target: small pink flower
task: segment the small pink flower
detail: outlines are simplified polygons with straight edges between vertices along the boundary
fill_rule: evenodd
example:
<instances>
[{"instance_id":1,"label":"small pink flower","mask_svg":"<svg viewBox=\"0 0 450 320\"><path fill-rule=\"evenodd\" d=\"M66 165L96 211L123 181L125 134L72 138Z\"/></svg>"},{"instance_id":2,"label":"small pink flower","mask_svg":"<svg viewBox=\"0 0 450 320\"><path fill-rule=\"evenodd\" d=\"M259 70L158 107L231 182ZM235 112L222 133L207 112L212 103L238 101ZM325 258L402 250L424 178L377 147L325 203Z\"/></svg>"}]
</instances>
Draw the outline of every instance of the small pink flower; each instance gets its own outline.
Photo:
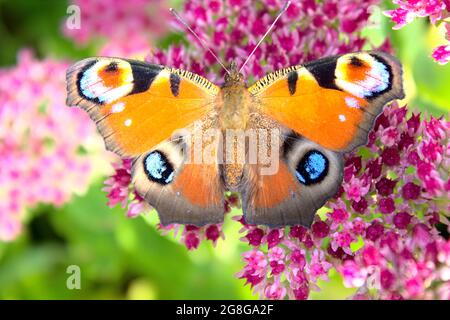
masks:
<instances>
[{"instance_id":1,"label":"small pink flower","mask_svg":"<svg viewBox=\"0 0 450 320\"><path fill-rule=\"evenodd\" d=\"M184 238L185 244L188 250L192 250L197 248L200 242L199 238L198 237L195 232L187 232Z\"/></svg>"},{"instance_id":2,"label":"small pink flower","mask_svg":"<svg viewBox=\"0 0 450 320\"><path fill-rule=\"evenodd\" d=\"M393 199L389 197L385 198L381 198L378 203L379 203L378 207L381 213L385 214L389 214L392 213L395 209L395 204Z\"/></svg>"},{"instance_id":3,"label":"small pink flower","mask_svg":"<svg viewBox=\"0 0 450 320\"><path fill-rule=\"evenodd\" d=\"M384 230L384 229L383 225L379 222L377 221L373 221L371 225L367 227L366 232L366 236L369 240L374 241L378 240L383 234Z\"/></svg>"},{"instance_id":4,"label":"small pink flower","mask_svg":"<svg viewBox=\"0 0 450 320\"><path fill-rule=\"evenodd\" d=\"M293 263L297 265L300 269L303 269L306 264L306 259L304 253L302 253L299 249L295 249L291 254L291 255L289 260Z\"/></svg>"},{"instance_id":5,"label":"small pink flower","mask_svg":"<svg viewBox=\"0 0 450 320\"><path fill-rule=\"evenodd\" d=\"M400 212L395 215L393 220L396 227L400 229L406 229L409 224L411 220L411 215L410 215L406 212Z\"/></svg>"},{"instance_id":6,"label":"small pink flower","mask_svg":"<svg viewBox=\"0 0 450 320\"><path fill-rule=\"evenodd\" d=\"M359 179L355 178L354 178L352 179L351 179L350 183L344 185L344 189L347 194L348 198L355 201L360 201L362 197L364 197L367 193L369 189L369 186L363 181Z\"/></svg>"},{"instance_id":7,"label":"small pink flower","mask_svg":"<svg viewBox=\"0 0 450 320\"><path fill-rule=\"evenodd\" d=\"M350 248L350 244L353 242L354 238L352 234L350 232L346 231L341 231L343 232L339 232L332 235L332 240L331 245L333 250L335 251L339 247L343 249L345 253L351 255L352 253Z\"/></svg>"},{"instance_id":8,"label":"small pink flower","mask_svg":"<svg viewBox=\"0 0 450 320\"><path fill-rule=\"evenodd\" d=\"M220 236L220 231L217 225L210 225L210 226L206 228L206 235L207 239L212 241L214 242L218 241L217 240Z\"/></svg>"},{"instance_id":9,"label":"small pink flower","mask_svg":"<svg viewBox=\"0 0 450 320\"><path fill-rule=\"evenodd\" d=\"M262 239L264 235L264 231L262 229L258 228L254 228L253 230L246 235L246 237L250 245L255 246L259 246L261 243Z\"/></svg>"},{"instance_id":10,"label":"small pink flower","mask_svg":"<svg viewBox=\"0 0 450 320\"><path fill-rule=\"evenodd\" d=\"M363 261L366 266L377 265L380 263L380 259L381 259L379 252L374 246L368 245L363 248L361 253Z\"/></svg>"},{"instance_id":11,"label":"small pink flower","mask_svg":"<svg viewBox=\"0 0 450 320\"><path fill-rule=\"evenodd\" d=\"M286 289L278 283L277 284L276 282L272 284L267 286L266 287L264 291L265 297L268 299L275 300L279 300L283 299L286 295Z\"/></svg>"},{"instance_id":12,"label":"small pink flower","mask_svg":"<svg viewBox=\"0 0 450 320\"><path fill-rule=\"evenodd\" d=\"M268 256L270 260L283 260L285 256L285 253L283 249L279 247L276 247L274 248L268 252Z\"/></svg>"},{"instance_id":13,"label":"small pink flower","mask_svg":"<svg viewBox=\"0 0 450 320\"><path fill-rule=\"evenodd\" d=\"M380 195L384 196L388 196L392 194L394 190L394 188L397 183L397 181L388 179L389 178L383 177L375 184L377 190Z\"/></svg>"},{"instance_id":14,"label":"small pink flower","mask_svg":"<svg viewBox=\"0 0 450 320\"><path fill-rule=\"evenodd\" d=\"M382 132L381 141L385 146L390 147L394 145L398 139L399 134L397 128L392 127L388 127Z\"/></svg>"},{"instance_id":15,"label":"small pink flower","mask_svg":"<svg viewBox=\"0 0 450 320\"><path fill-rule=\"evenodd\" d=\"M312 280L318 279L319 278L323 280L328 280L328 272L331 267L332 267L331 263L327 262L324 255L323 251L315 250L314 250L311 257L311 261L307 267L307 268L309 272L308 272Z\"/></svg>"},{"instance_id":16,"label":"small pink flower","mask_svg":"<svg viewBox=\"0 0 450 320\"><path fill-rule=\"evenodd\" d=\"M316 221L312 226L312 232L315 237L319 238L323 238L327 236L329 234L330 228L325 222L321 221Z\"/></svg>"},{"instance_id":17,"label":"small pink flower","mask_svg":"<svg viewBox=\"0 0 450 320\"><path fill-rule=\"evenodd\" d=\"M432 239L431 234L429 229L425 224L422 223L416 224L413 229L413 238L415 242L423 247L424 247L429 243L433 240Z\"/></svg>"},{"instance_id":18,"label":"small pink flower","mask_svg":"<svg viewBox=\"0 0 450 320\"><path fill-rule=\"evenodd\" d=\"M412 182L409 182L405 184L402 189L402 195L405 200L415 200L419 198L420 194L420 186L417 185Z\"/></svg>"},{"instance_id":19,"label":"small pink flower","mask_svg":"<svg viewBox=\"0 0 450 320\"><path fill-rule=\"evenodd\" d=\"M386 290L390 290L393 286L395 282L395 277L393 273L389 270L387 269L383 269L380 273L380 283L383 289Z\"/></svg>"},{"instance_id":20,"label":"small pink flower","mask_svg":"<svg viewBox=\"0 0 450 320\"><path fill-rule=\"evenodd\" d=\"M272 230L268 233L267 238L268 247L269 249L279 244L283 237L283 234L277 229L273 229L275 230Z\"/></svg>"},{"instance_id":21,"label":"small pink flower","mask_svg":"<svg viewBox=\"0 0 450 320\"><path fill-rule=\"evenodd\" d=\"M420 296L423 293L424 289L424 285L420 278L416 277L406 281L405 286L405 288L409 296L414 297Z\"/></svg>"},{"instance_id":22,"label":"small pink flower","mask_svg":"<svg viewBox=\"0 0 450 320\"><path fill-rule=\"evenodd\" d=\"M366 280L367 276L367 274L365 270L360 268L353 260L346 260L340 268L340 271L344 278L344 285L347 287L359 287L363 286Z\"/></svg>"},{"instance_id":23,"label":"small pink flower","mask_svg":"<svg viewBox=\"0 0 450 320\"><path fill-rule=\"evenodd\" d=\"M414 18L412 14L409 11L402 8L398 8L396 9L383 12L386 16L390 17L395 24L393 28L395 30L402 28L402 27L411 22Z\"/></svg>"},{"instance_id":24,"label":"small pink flower","mask_svg":"<svg viewBox=\"0 0 450 320\"><path fill-rule=\"evenodd\" d=\"M399 164L400 160L400 156L397 148L395 147L388 147L390 148L385 148L382 153L381 156L383 163L387 165L388 166L395 166Z\"/></svg>"},{"instance_id":25,"label":"small pink flower","mask_svg":"<svg viewBox=\"0 0 450 320\"><path fill-rule=\"evenodd\" d=\"M305 300L308 298L309 292L309 288L305 285L303 285L298 288L293 290L295 299L298 300Z\"/></svg>"}]
</instances>

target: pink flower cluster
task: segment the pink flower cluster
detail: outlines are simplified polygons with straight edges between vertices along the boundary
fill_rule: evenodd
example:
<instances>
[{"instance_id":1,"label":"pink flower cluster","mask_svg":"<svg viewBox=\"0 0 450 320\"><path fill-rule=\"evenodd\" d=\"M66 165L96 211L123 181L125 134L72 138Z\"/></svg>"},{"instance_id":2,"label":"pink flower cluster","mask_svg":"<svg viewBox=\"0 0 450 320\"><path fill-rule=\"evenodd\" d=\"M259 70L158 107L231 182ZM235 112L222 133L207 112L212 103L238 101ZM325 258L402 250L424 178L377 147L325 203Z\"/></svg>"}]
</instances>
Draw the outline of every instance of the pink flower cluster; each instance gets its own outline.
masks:
<instances>
[{"instance_id":1,"label":"pink flower cluster","mask_svg":"<svg viewBox=\"0 0 450 320\"><path fill-rule=\"evenodd\" d=\"M105 42L102 46L99 54L103 55L127 57L138 54L146 54L150 49L150 43L154 40L154 37L163 33L166 29L169 18L169 12L165 0L131 0L123 1L101 0L73 0L72 4L77 6L80 10L80 28L76 29L71 29L64 25L63 32L68 36L80 44L85 44L93 40L103 39Z\"/></svg>"},{"instance_id":2,"label":"pink flower cluster","mask_svg":"<svg viewBox=\"0 0 450 320\"><path fill-rule=\"evenodd\" d=\"M447 44L436 47L433 51L432 56L439 64L447 64L450 60L450 23L447 18L450 18L450 0L393 0L394 3L400 6L394 10L390 10L383 12L386 16L390 17L395 24L393 29L397 30L412 22L416 17L429 17L430 21L433 25L444 23L446 30L446 36Z\"/></svg>"},{"instance_id":3,"label":"pink flower cluster","mask_svg":"<svg viewBox=\"0 0 450 320\"><path fill-rule=\"evenodd\" d=\"M245 77L257 79L272 71L288 66L330 55L360 50L367 41L358 34L367 25L371 5L378 3L378 0L361 1L357 0L346 0L342 1L332 0L319 2L312 0L293 0L287 11L278 22L268 40L263 42L243 71ZM256 44L273 21L275 13L285 4L284 0L251 1L247 0L233 0L223 1L211 0L205 1L191 0L186 1L182 16L199 36L207 43L218 56L223 58L226 64L235 61L238 66L242 64ZM200 46L195 38L180 25L176 25L186 36L191 44L188 49L174 46L167 52L159 51L149 57L149 61L187 69L207 77L212 81L222 81L224 73L213 57Z\"/></svg>"},{"instance_id":4,"label":"pink flower cluster","mask_svg":"<svg viewBox=\"0 0 450 320\"><path fill-rule=\"evenodd\" d=\"M301 299L307 298L309 290L318 290L317 279L327 279L328 272L333 266L343 276L345 286L359 288L354 298L409 299L450 299L450 241L441 236L435 226L440 223L448 229L450 206L448 200L450 196L450 122L432 117L427 121L418 113L408 117L406 109L391 104L377 120L366 147L360 148L356 153L347 155L343 184L338 195L326 205L328 211L317 216L310 230L300 226L271 230L256 226L249 226L239 217L243 226L244 240L252 246L252 250L244 254L245 268L237 275L247 281L263 298L280 299L287 297Z\"/></svg>"},{"instance_id":5,"label":"pink flower cluster","mask_svg":"<svg viewBox=\"0 0 450 320\"><path fill-rule=\"evenodd\" d=\"M81 148L95 132L95 127L89 120L87 115L80 110L68 108L65 104L65 74L68 64L51 60L36 61L30 52L25 50L19 53L17 66L6 69L0 69L0 221L0 241L12 240L21 232L21 223L27 208L32 207L39 203L51 203L59 206L69 200L73 192L83 190L89 184L91 156L84 154Z\"/></svg>"},{"instance_id":6,"label":"pink flower cluster","mask_svg":"<svg viewBox=\"0 0 450 320\"><path fill-rule=\"evenodd\" d=\"M114 174L104 182L105 184L103 191L107 192L107 196L109 200L107 204L109 207L113 207L120 203L122 208L127 208L127 217L135 217L142 212L150 210L150 207L134 189L131 185L131 166L132 161L129 159L123 159L118 163L113 163Z\"/></svg>"}]
</instances>

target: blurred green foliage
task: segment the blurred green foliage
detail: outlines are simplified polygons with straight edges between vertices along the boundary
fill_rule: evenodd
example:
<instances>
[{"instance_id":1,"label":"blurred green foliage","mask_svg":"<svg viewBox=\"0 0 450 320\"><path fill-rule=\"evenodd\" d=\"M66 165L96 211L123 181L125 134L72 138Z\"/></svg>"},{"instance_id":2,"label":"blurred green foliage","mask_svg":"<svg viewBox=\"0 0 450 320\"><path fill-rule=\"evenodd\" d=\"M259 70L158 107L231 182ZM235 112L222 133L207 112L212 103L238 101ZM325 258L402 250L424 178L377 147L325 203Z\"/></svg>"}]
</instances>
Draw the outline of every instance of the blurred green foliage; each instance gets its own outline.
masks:
<instances>
[{"instance_id":1,"label":"blurred green foliage","mask_svg":"<svg viewBox=\"0 0 450 320\"><path fill-rule=\"evenodd\" d=\"M152 222L148 223L142 218L126 219L121 208L110 209L105 204L107 200L99 183L92 186L88 193L80 197L75 197L71 203L61 208L42 206L34 210L24 234L14 243L0 245L0 298L61 299L97 298L102 299L135 298L191 299L200 298L249 298L249 291L242 288L242 282L234 280L234 274L239 268L239 254L245 247L223 248L214 249L208 244L202 244L197 252L189 252L170 237L161 236ZM67 290L66 279L70 276L66 272L68 265L78 265L81 270L81 290ZM219 251L230 251L223 255Z\"/></svg>"},{"instance_id":2,"label":"blurred green foliage","mask_svg":"<svg viewBox=\"0 0 450 320\"><path fill-rule=\"evenodd\" d=\"M85 195L77 196L66 206L59 208L43 205L29 211L22 236L12 243L0 243L0 298L5 299L125 299L246 299L255 298L242 280L237 280L235 274L242 268L241 255L248 247L239 240L238 223L225 223L226 241L219 241L215 249L210 242L201 244L198 250L189 252L171 236L161 236L156 227L156 213L152 212L142 218L126 219L121 208L110 209L106 205L106 196L101 190L103 182L97 181ZM61 34L61 25L66 13L67 2L58 0L39 1L19 0L12 1L0 0L0 66L14 65L18 50L25 47L32 48L39 57L75 59L95 54L95 45L79 48ZM407 82L408 99L412 107L438 115L447 114L450 109L450 65L440 67L430 57L431 49L435 44L436 32L426 21L417 21L399 31L392 32L388 18L380 17L380 24L365 31L375 45L380 44L388 34L391 38L395 49L405 66ZM312 299L343 299L354 291L344 288L338 275L332 271L330 282L322 282L322 292L310 294ZM65 271L69 265L78 265L81 270L81 290L67 290L66 281L70 275ZM160 42L165 47L178 38L175 33Z\"/></svg>"}]
</instances>

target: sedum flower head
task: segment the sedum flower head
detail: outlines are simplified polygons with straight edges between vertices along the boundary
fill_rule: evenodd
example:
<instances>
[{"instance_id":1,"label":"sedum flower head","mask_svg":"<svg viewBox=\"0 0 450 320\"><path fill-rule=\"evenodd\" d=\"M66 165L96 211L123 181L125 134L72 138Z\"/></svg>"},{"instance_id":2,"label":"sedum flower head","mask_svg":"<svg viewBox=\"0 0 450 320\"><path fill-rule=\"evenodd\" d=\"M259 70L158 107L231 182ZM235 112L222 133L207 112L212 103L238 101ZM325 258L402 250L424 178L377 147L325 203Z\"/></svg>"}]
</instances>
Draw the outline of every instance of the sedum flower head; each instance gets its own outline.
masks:
<instances>
[{"instance_id":1,"label":"sedum flower head","mask_svg":"<svg viewBox=\"0 0 450 320\"><path fill-rule=\"evenodd\" d=\"M448 250L450 242L440 235L436 224L448 229L450 153L450 123L443 119L432 118L425 120L421 114L407 115L407 109L392 105L387 107L378 119L366 146L347 156L344 172L344 182L338 195L327 203L327 209L317 216L310 230L300 226L272 230L243 223L243 240L254 248L244 255L245 268L238 276L247 280L263 298L274 298L266 294L266 290L275 286L284 288L285 295L277 298L307 298L309 290L318 290L317 279L327 279L329 270L333 267L341 274L346 286L358 288L355 298L408 299L448 299ZM257 265L246 258L250 255L259 257ZM273 255L282 249L283 255ZM389 140L388 144L381 142Z\"/></svg>"},{"instance_id":2,"label":"sedum flower head","mask_svg":"<svg viewBox=\"0 0 450 320\"><path fill-rule=\"evenodd\" d=\"M68 201L74 191L86 189L90 179L92 158L83 152L83 146L92 145L90 138L94 135L95 129L85 113L75 109L69 109L65 104L65 74L68 64L49 59L41 61L36 60L28 50L19 52L17 65L7 69L0 69L0 229L0 240L12 240L19 234L26 209L34 206L38 203L48 203L60 205Z\"/></svg>"},{"instance_id":3,"label":"sedum flower head","mask_svg":"<svg viewBox=\"0 0 450 320\"><path fill-rule=\"evenodd\" d=\"M80 10L80 28L70 28L65 24L63 31L67 37L71 38L77 43L83 45L96 40L103 40L99 54L111 56L127 56L145 53L150 49L149 42L153 40L155 36L162 34L166 29L166 22L170 16L166 5L166 1L160 0L130 0L124 1L102 0L72 0L72 5L76 5Z\"/></svg>"}]
</instances>

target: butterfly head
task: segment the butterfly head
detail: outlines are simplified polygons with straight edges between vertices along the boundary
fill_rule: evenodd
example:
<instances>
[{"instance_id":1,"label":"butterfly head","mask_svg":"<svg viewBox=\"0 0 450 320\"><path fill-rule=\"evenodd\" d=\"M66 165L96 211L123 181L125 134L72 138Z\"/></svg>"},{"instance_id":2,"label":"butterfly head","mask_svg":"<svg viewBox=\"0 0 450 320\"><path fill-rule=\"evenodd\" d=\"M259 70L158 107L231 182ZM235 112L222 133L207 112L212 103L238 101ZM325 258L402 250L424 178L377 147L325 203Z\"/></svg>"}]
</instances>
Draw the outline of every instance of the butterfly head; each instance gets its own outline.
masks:
<instances>
[{"instance_id":1,"label":"butterfly head","mask_svg":"<svg viewBox=\"0 0 450 320\"><path fill-rule=\"evenodd\" d=\"M244 85L244 79L243 75L239 71L236 63L233 60L230 65L229 71L230 72L225 75L225 86L236 85Z\"/></svg>"}]
</instances>

